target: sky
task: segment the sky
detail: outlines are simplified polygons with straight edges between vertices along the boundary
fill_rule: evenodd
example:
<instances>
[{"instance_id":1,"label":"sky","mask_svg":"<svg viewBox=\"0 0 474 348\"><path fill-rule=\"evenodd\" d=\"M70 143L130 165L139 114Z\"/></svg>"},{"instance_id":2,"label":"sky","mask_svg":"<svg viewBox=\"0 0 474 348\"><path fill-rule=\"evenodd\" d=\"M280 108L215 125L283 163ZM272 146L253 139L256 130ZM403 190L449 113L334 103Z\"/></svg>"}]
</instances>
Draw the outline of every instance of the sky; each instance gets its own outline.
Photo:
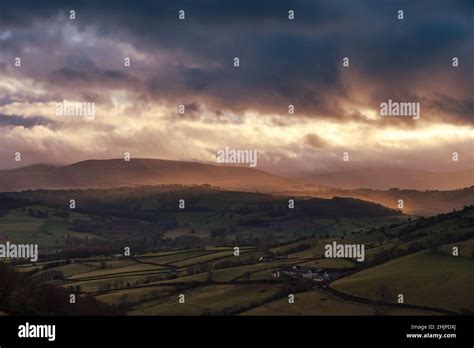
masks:
<instances>
[{"instance_id":1,"label":"sky","mask_svg":"<svg viewBox=\"0 0 474 348\"><path fill-rule=\"evenodd\" d=\"M390 167L436 171L451 171L474 168L474 2L461 0L359 1L231 1L227 0L165 1L46 1L2 0L0 15L0 170L37 163L66 164L88 159L121 158L128 151L132 158L156 158L216 163L216 153L223 148L257 150L258 168L283 175L298 175L355 169ZM390 101L420 104L420 117L382 117L380 104ZM57 115L58 103L94 103L95 117ZM21 162L15 162L15 152L21 152ZM179 10L184 10L185 20L179 19ZM458 67L453 67L453 57L458 58ZM126 57L130 58L130 67L123 64ZM294 105L294 114L288 113L289 105ZM290 9L294 11L294 19L288 19ZM343 65L344 57L349 58L349 66ZM16 58L21 58L21 66L15 66ZM75 19L70 18L70 10L75 10ZM184 114L179 113L179 105L184 105ZM453 161L453 152L458 153L458 161ZM236 56L239 60L239 67L233 66ZM403 19L399 19L399 10L403 10ZM343 161L347 151L350 161Z\"/></svg>"}]
</instances>

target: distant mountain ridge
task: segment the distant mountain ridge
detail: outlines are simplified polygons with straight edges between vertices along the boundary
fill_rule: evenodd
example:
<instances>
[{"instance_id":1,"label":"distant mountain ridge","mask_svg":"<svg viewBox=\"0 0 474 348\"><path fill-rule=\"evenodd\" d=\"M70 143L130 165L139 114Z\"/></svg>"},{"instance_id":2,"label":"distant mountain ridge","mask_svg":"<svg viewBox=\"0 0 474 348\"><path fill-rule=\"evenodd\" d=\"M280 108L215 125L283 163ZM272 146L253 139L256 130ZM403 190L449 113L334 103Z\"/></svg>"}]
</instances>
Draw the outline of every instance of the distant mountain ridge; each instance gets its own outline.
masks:
<instances>
[{"instance_id":1,"label":"distant mountain ridge","mask_svg":"<svg viewBox=\"0 0 474 348\"><path fill-rule=\"evenodd\" d=\"M358 189L362 188L387 190L391 188L425 190L452 190L467 187L474 185L474 169L463 170L439 173L435 173L426 171L395 168L382 168L378 169L356 170L333 172L307 176L300 178L301 182L329 187L345 189Z\"/></svg>"},{"instance_id":2,"label":"distant mountain ridge","mask_svg":"<svg viewBox=\"0 0 474 348\"><path fill-rule=\"evenodd\" d=\"M403 199L405 203L404 211L408 213L429 215L461 208L467 204L474 204L474 170L469 170L440 174L418 171L387 169L378 169L315 175L301 178L286 178L254 168L211 164L204 163L155 159L131 159L129 163L120 158L108 160L88 160L64 166L57 166L40 164L0 171L0 192L46 189L73 189L110 188L151 185L199 185L206 184L228 190L273 193L277 194L286 193L292 196L307 196L324 198L341 197L350 197L375 202L394 209L398 208L398 200ZM401 191L388 190L395 187Z\"/></svg>"},{"instance_id":3,"label":"distant mountain ridge","mask_svg":"<svg viewBox=\"0 0 474 348\"><path fill-rule=\"evenodd\" d=\"M258 169L241 166L218 165L196 162L155 159L131 159L128 163L122 159L110 159L108 160L87 160L64 166L59 166L40 164L0 171L0 192L36 189L112 188L122 186L130 186L172 184L207 184L228 189L280 192L296 188L300 189L308 185L352 190L362 188L387 190L391 188L423 190L454 190L474 185L474 169L463 170L444 173L433 173L426 171L390 168L344 171L320 174L296 178L286 178Z\"/></svg>"},{"instance_id":4,"label":"distant mountain ridge","mask_svg":"<svg viewBox=\"0 0 474 348\"><path fill-rule=\"evenodd\" d=\"M110 160L88 160L65 166L40 165L32 165L16 169L0 171L0 192L17 191L32 189L73 189L96 188L111 188L123 186L157 185L164 184L207 184L225 188L273 191L294 184L291 180L274 175L260 170L246 167L220 166L195 162L174 161L157 159L133 159L127 162L122 159L112 159Z\"/></svg>"}]
</instances>

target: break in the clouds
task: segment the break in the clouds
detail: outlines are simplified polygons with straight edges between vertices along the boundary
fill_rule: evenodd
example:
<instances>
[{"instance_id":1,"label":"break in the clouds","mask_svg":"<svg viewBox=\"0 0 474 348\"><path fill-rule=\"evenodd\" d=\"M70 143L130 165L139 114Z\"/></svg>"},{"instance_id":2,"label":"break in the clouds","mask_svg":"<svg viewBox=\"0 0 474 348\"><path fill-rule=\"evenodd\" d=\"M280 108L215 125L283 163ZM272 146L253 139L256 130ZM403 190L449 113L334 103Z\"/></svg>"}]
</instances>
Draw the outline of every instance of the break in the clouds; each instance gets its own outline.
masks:
<instances>
[{"instance_id":1,"label":"break in the clouds","mask_svg":"<svg viewBox=\"0 0 474 348\"><path fill-rule=\"evenodd\" d=\"M344 151L352 154L350 166L360 167L387 164L436 170L452 165L451 152L460 152L461 160L452 169L473 167L473 65L474 57L472 20L474 9L472 1L288 1L56 1L4 1L0 13L0 146L0 167L15 167L12 154L21 149L25 163L46 162L62 163L91 158L121 157L126 150L136 157L152 157L183 160L214 161L217 149L226 147L258 149L260 155L259 166L276 172L292 173L343 169L348 164L340 162ZM421 119L384 118L379 115L380 104L389 100L421 103ZM57 117L54 104L63 101L96 103L96 116L93 120ZM288 10L295 10L295 20L288 20ZM131 67L124 67L124 57L130 57ZM185 10L185 21L178 18L179 10ZM178 105L185 105L185 114L178 113ZM21 58L21 68L13 65L17 57ZM403 10L404 20L397 19L398 10ZM349 58L349 67L343 67L343 57ZM75 20L69 18L69 10L75 10ZM239 67L234 67L234 57L239 58ZM294 113L288 113L289 104L294 106ZM460 64L453 68L453 56Z\"/></svg>"}]
</instances>

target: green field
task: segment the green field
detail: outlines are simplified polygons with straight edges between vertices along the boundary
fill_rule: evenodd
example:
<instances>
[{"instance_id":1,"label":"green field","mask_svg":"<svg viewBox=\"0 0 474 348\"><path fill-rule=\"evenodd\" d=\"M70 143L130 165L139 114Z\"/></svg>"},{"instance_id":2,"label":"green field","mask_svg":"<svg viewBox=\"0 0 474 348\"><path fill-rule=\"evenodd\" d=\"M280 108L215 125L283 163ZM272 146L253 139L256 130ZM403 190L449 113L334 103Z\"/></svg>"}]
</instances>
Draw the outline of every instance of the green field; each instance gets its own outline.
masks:
<instances>
[{"instance_id":1,"label":"green field","mask_svg":"<svg viewBox=\"0 0 474 348\"><path fill-rule=\"evenodd\" d=\"M171 286L158 286L154 287L147 287L135 289L127 289L115 291L110 292L104 295L97 296L96 298L102 301L112 304L134 304L140 302L145 302L169 295L175 291L175 288Z\"/></svg>"},{"instance_id":2,"label":"green field","mask_svg":"<svg viewBox=\"0 0 474 348\"><path fill-rule=\"evenodd\" d=\"M346 301L322 290L313 290L308 292L300 293L295 294L295 303L289 303L287 297L265 304L251 310L242 313L242 315L260 316L273 315L297 315L301 316L308 315L375 315L375 307L371 305L354 302ZM435 313L415 310L384 307L383 311L384 315L431 315Z\"/></svg>"},{"instance_id":3,"label":"green field","mask_svg":"<svg viewBox=\"0 0 474 348\"><path fill-rule=\"evenodd\" d=\"M69 264L53 268L57 271L61 271L64 275L65 277L69 277L75 275L84 274L84 273L88 274L93 271L97 270L97 267L92 266L90 265L79 263L71 263L73 264Z\"/></svg>"},{"instance_id":4,"label":"green field","mask_svg":"<svg viewBox=\"0 0 474 348\"><path fill-rule=\"evenodd\" d=\"M354 266L354 262L352 260L344 259L337 259L331 258L333 259L323 259L313 260L301 263L299 265L308 267L321 268L334 268L336 269L351 268Z\"/></svg>"},{"instance_id":5,"label":"green field","mask_svg":"<svg viewBox=\"0 0 474 348\"><path fill-rule=\"evenodd\" d=\"M158 284L179 283L199 282L203 282L209 279L209 275L208 271L204 273L202 273L186 276L180 277L173 279L163 280L155 283Z\"/></svg>"},{"instance_id":6,"label":"green field","mask_svg":"<svg viewBox=\"0 0 474 348\"><path fill-rule=\"evenodd\" d=\"M243 276L248 273L260 271L265 270L270 273L271 268L283 265L290 265L294 263L294 260L289 260L285 261L278 261L265 263L261 263L249 265L233 267L221 269L211 271L211 278L218 282L225 282L235 280Z\"/></svg>"},{"instance_id":7,"label":"green field","mask_svg":"<svg viewBox=\"0 0 474 348\"><path fill-rule=\"evenodd\" d=\"M457 247L458 248L459 256L468 258L472 258L474 255L474 239L470 239L465 241L461 242L447 244L443 246L439 249L439 251L446 254L447 255L453 255L453 247Z\"/></svg>"},{"instance_id":8,"label":"green field","mask_svg":"<svg viewBox=\"0 0 474 348\"><path fill-rule=\"evenodd\" d=\"M75 274L69 277L68 279L72 280L80 278L86 278L84 277L90 278L94 277L95 278L106 276L115 275L120 275L140 272L143 271L160 271L165 270L168 268L157 266L146 264L136 263L134 264L123 267L118 268L114 268L94 269L90 271L85 273Z\"/></svg>"},{"instance_id":9,"label":"green field","mask_svg":"<svg viewBox=\"0 0 474 348\"><path fill-rule=\"evenodd\" d=\"M375 299L379 287L383 284L390 288L392 302L396 302L397 294L404 294L404 303L441 308L459 312L463 309L474 310L474 260L461 257L450 256L425 250L417 253L395 259L378 266L373 267L336 281L332 285L336 290L360 297Z\"/></svg>"},{"instance_id":10,"label":"green field","mask_svg":"<svg viewBox=\"0 0 474 348\"><path fill-rule=\"evenodd\" d=\"M181 261L173 262L172 265L179 267L183 267L191 265L209 262L218 259L223 259L228 257L231 258L241 258L233 255L233 250L217 251L208 254L193 258ZM240 255L245 255L245 253L253 252L250 250L245 250L245 249L240 251Z\"/></svg>"},{"instance_id":11,"label":"green field","mask_svg":"<svg viewBox=\"0 0 474 348\"><path fill-rule=\"evenodd\" d=\"M173 295L163 300L151 301L133 308L130 315L191 315L214 314L221 314L225 312L239 311L248 306L259 303L275 295L279 288L279 285L273 285L266 284L262 285L215 285L205 286L185 293L185 303L183 304L178 302L178 294Z\"/></svg>"},{"instance_id":12,"label":"green field","mask_svg":"<svg viewBox=\"0 0 474 348\"><path fill-rule=\"evenodd\" d=\"M177 252L169 254L153 256L139 257L137 258L145 262L150 262L154 263L167 265L168 264L172 264L176 262L183 262L191 259L195 259L197 257L205 255L212 254L212 251L202 250L187 250L185 251Z\"/></svg>"}]
</instances>

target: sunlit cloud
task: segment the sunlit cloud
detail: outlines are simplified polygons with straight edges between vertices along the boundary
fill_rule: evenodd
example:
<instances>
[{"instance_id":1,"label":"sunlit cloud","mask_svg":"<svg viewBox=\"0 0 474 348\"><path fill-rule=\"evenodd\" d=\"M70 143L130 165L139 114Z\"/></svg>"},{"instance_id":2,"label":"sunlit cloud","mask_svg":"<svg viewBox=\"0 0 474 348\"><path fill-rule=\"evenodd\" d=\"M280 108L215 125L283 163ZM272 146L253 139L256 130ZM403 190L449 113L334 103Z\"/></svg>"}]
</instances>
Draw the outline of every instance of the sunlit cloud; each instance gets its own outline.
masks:
<instances>
[{"instance_id":1,"label":"sunlit cloud","mask_svg":"<svg viewBox=\"0 0 474 348\"><path fill-rule=\"evenodd\" d=\"M463 160L458 166L473 167L472 158L474 103L472 99L472 32L463 19L466 14L464 2L445 11L441 2L431 2L433 9L417 4L409 4L410 17L423 16L423 21L407 21L395 32L386 17L393 9L391 4L375 8L363 3L354 14L351 6L333 6L329 1L318 4L299 3L305 10L291 26L284 24L283 8L273 6L268 10L244 1L239 11L214 7L204 2L197 14L193 1L186 4L192 20L178 24L172 8L166 4L156 7L112 7L108 17L98 16L104 4L77 3L78 20L70 21L63 5L24 8L8 3L0 21L4 28L0 32L0 92L1 136L0 169L14 167L13 152L25 152L24 163L67 163L92 158L117 158L129 151L133 156L215 162L215 151L226 146L260 151L259 167L284 174L341 169L348 165L341 161L342 152L352 153L351 166L379 166L395 162L431 169L439 168L452 151L463 152ZM421 120L380 117L380 103L388 99L419 102L421 106ZM95 117L91 119L56 115L56 105L64 101L95 104ZM351 60L350 68L342 68L341 61L346 54ZM460 66L453 69L450 58L455 55L460 58ZM236 55L241 58L241 66L235 69L231 63ZM14 57L22 57L22 67L14 67ZM131 67L124 67L124 58L130 58ZM372 30L366 29L367 18L371 18ZM178 112L180 105L186 106L184 115ZM294 106L295 113L287 112L290 104ZM438 31L439 26L446 29L441 36Z\"/></svg>"}]
</instances>

